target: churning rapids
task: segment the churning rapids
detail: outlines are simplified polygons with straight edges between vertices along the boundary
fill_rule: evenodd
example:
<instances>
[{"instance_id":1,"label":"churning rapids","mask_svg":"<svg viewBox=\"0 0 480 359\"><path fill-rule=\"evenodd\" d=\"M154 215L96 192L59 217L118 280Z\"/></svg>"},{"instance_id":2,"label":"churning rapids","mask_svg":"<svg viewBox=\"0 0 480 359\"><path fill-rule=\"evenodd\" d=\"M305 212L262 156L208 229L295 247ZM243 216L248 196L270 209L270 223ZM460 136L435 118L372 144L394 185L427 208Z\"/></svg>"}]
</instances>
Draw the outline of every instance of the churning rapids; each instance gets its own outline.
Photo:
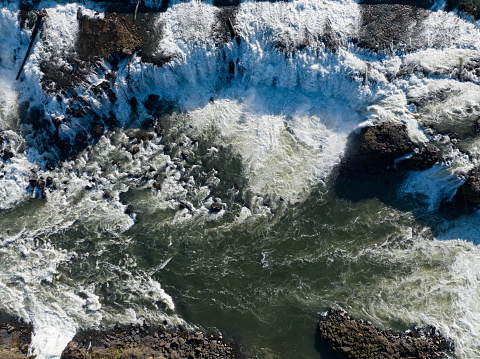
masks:
<instances>
[{"instance_id":1,"label":"churning rapids","mask_svg":"<svg viewBox=\"0 0 480 359\"><path fill-rule=\"evenodd\" d=\"M440 2L431 9L369 7L350 0L298 0L291 2L244 2L235 7L216 7L209 1L170 2L162 11L148 13L150 61L143 61L139 53L101 62L71 88L62 91L55 84L55 72L72 73L79 31L78 11L91 19L105 17L101 3L48 1L35 2L35 9L45 8L48 13L19 81L15 79L29 44L33 27L21 26L18 3L2 1L0 12L0 126L5 154L0 161L0 309L34 324L33 352L39 358L56 358L78 330L144 320L216 330L235 338L246 358L319 358L315 345L315 326L320 314L333 305L383 327L405 330L416 324L432 324L455 343L455 358L480 358L480 217L475 209L451 216L441 214L443 204L451 200L469 172L479 167L480 139L472 128L480 112L480 24L467 15L444 11ZM388 189L390 201L380 201L378 196L352 201L335 193L335 174L352 131L385 121L404 124L414 142L435 145L442 157L431 169L410 172L401 185ZM51 137L77 145L79 132L91 129L93 116L116 118L98 139L85 138L89 146L63 156ZM108 91L94 92L112 70L117 70ZM44 189L30 185L32 177L45 179ZM233 40L224 19L231 19L238 41ZM162 129L154 132L144 124L153 119ZM47 119L47 126L37 127L39 118ZM148 107L154 101L157 109L153 114ZM162 5L150 0L151 8Z\"/></svg>"}]
</instances>

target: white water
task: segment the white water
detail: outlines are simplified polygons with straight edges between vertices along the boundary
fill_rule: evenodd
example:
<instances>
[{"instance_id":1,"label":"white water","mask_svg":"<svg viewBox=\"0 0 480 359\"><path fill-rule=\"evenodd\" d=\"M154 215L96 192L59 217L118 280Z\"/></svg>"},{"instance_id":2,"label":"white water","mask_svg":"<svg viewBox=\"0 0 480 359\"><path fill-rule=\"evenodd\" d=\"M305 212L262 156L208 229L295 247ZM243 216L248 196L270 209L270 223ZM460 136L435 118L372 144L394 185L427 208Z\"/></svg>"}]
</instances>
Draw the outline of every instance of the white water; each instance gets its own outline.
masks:
<instances>
[{"instance_id":1,"label":"white water","mask_svg":"<svg viewBox=\"0 0 480 359\"><path fill-rule=\"evenodd\" d=\"M185 111L184 126L192 126L192 133L212 138L211 156L221 146L230 146L242 158L242 168L252 194L295 203L303 201L316 186L321 186L343 154L348 134L362 125L384 121L404 122L415 141L424 142L430 137L419 126L455 126L467 131L472 118L480 114L478 78L468 84L455 79L459 64L479 55L479 24L440 11L430 13L422 27L425 48L411 53L374 54L357 48L348 41L356 35L360 21L359 6L352 1L322 1L307 0L290 3L243 3L238 10L235 26L243 40L239 47L233 42L217 47L212 39L217 9L208 3L194 1L172 5L167 12L155 16L163 35L158 45L158 53L175 55L175 60L161 68L143 63L134 55L128 80L125 61L121 64L116 88L118 100L112 109L124 124L133 121L123 91L143 102L151 92L176 102ZM153 142L134 156L116 147L113 139L102 138L91 151L52 173L58 187L35 210L35 224L28 215L8 228L9 223L1 222L0 233L2 261L0 279L1 308L33 322L35 330L33 344L38 358L56 358L78 328L96 327L104 320L125 322L138 321L144 316L152 317L152 312L140 307L115 315L102 308L94 286L71 286L55 279L59 265L89 254L72 252L54 247L48 240L49 234L57 234L77 223L113 234L123 233L135 224L135 215L127 215L119 197L132 184L125 180L129 172L141 173L149 168L171 166L162 188L148 205L152 212L176 208L181 200L196 198L191 210L178 211L172 220L176 223L200 223L212 217L207 211L212 200L209 188L183 184L171 158L163 153L163 145ZM431 257L440 262L438 271L415 269L409 277L383 281L379 285L388 298L379 300L379 311L412 323L420 321L435 325L456 341L458 358L473 358L479 355L480 310L475 299L480 291L477 244L480 238L477 228L478 218L474 216L446 224L438 239L428 240L421 236L411 235L415 245L404 252L400 250L373 249L374 259L415 264L415 255ZM49 15L44 28L45 42L37 41L25 68L22 83L15 83L16 71L28 45L29 33L19 29L15 7L11 5L2 7L0 22L0 60L0 129L17 130L16 118L17 102L26 102L43 108L47 116L64 116L66 106L41 90L39 61L52 52L60 61L72 50L77 32L76 12L78 4L56 5L45 3ZM450 198L461 183L459 177L478 163L477 144L471 144L470 157L447 145L449 168L439 164L427 171L412 173L402 189L402 193L423 198L429 211L437 209L442 198ZM34 147L22 153L22 138L12 133L17 155L4 165L5 176L0 180L0 209L22 205L35 196L27 187L30 170L44 164ZM151 276L131 273L121 285L130 295L145 298L154 294L154 301L164 301L171 310L175 308L173 300ZM458 96L431 106L419 112L406 101L442 89L454 91ZM342 44L337 53L330 53L320 40L327 22ZM280 41L292 49L308 39L308 47L288 57L274 49L274 43ZM107 113L110 106L105 99L99 100L84 92L93 109ZM101 165L116 156L125 158L125 168L107 170ZM62 135L72 137L85 125L79 121L61 129ZM387 76L398 73L403 66L418 69L415 73L389 81ZM243 69L232 77L228 73L228 61L238 59ZM440 307L441 299L422 304L417 297L447 296ZM253 213L245 207L238 215L239 223ZM127 273L135 264L133 260L119 269ZM101 82L102 74L90 76L93 83ZM20 46L16 61L11 51ZM107 191L112 195L108 201L102 197ZM380 324L383 318L368 314ZM84 186L95 186L87 193ZM121 130L113 136L123 137ZM99 242L98 254L104 249Z\"/></svg>"}]
</instances>

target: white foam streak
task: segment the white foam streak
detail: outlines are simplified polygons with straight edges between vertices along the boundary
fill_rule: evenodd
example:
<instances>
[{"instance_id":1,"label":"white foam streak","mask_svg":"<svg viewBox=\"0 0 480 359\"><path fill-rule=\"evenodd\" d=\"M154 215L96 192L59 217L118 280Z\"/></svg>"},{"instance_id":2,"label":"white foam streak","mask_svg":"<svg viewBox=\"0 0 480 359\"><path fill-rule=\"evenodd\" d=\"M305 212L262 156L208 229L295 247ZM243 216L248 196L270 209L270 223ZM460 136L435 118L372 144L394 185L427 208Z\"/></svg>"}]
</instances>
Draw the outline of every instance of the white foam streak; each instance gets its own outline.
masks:
<instances>
[{"instance_id":1,"label":"white foam streak","mask_svg":"<svg viewBox=\"0 0 480 359\"><path fill-rule=\"evenodd\" d=\"M411 172L406 180L404 185L398 190L405 195L414 195L419 196L427 203L429 212L437 210L442 200L451 201L456 192L456 190L463 182L455 175L454 175L449 167L436 164L431 168L424 171L419 171Z\"/></svg>"}]
</instances>

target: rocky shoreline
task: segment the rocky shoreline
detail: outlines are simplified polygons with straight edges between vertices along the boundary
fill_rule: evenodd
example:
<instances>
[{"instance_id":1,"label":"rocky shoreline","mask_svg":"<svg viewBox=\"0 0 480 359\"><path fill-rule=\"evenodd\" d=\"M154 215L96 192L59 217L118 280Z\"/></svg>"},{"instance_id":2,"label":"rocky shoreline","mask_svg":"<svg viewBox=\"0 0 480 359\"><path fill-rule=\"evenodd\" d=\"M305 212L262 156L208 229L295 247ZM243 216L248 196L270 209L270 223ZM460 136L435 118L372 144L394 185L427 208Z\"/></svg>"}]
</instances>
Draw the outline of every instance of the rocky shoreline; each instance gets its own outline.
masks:
<instances>
[{"instance_id":1,"label":"rocky shoreline","mask_svg":"<svg viewBox=\"0 0 480 359\"><path fill-rule=\"evenodd\" d=\"M342 310L331 308L320 320L318 326L320 336L332 350L335 358L340 359L358 359L362 358L391 359L432 359L445 358L446 353L451 353L454 349L454 344L438 332L436 328L431 326L420 328L405 332L398 332L377 328L367 321L355 319Z\"/></svg>"},{"instance_id":2,"label":"rocky shoreline","mask_svg":"<svg viewBox=\"0 0 480 359\"><path fill-rule=\"evenodd\" d=\"M105 359L167 358L237 358L237 352L233 343L224 341L223 336L207 335L200 331L188 331L184 330L168 331L163 326L153 329L148 321L144 321L144 325L117 326L109 331L86 331L77 334L60 355L62 359L99 358Z\"/></svg>"},{"instance_id":3,"label":"rocky shoreline","mask_svg":"<svg viewBox=\"0 0 480 359\"><path fill-rule=\"evenodd\" d=\"M121 326L117 325L112 329L104 331L94 330L82 331L77 334L62 352L61 359L120 359L199 358L216 358L220 359L233 358L238 358L238 352L234 342L224 339L222 335L207 335L200 331L189 331L182 328L175 330L167 330L164 326L154 327L148 321L144 321L143 325L132 325ZM0 325L0 359L33 359L36 357L29 353L33 327L17 319L3 316Z\"/></svg>"},{"instance_id":4,"label":"rocky shoreline","mask_svg":"<svg viewBox=\"0 0 480 359\"><path fill-rule=\"evenodd\" d=\"M224 339L222 335L208 335L200 331L187 330L181 327L176 330L167 330L164 325L153 326L146 319L142 325L134 324L121 326L117 325L113 328L105 331L95 330L80 331L62 352L61 359L113 359L206 358L239 358L239 352L235 342ZM403 332L381 329L374 326L370 322L354 318L344 311L332 308L318 321L317 332L320 343L320 352L323 357L341 359L375 358L380 359L435 359L444 358L455 350L453 342L444 336L433 326L419 327ZM12 317L2 316L0 324L0 358L17 359L35 359L29 352L32 334L32 326Z\"/></svg>"}]
</instances>

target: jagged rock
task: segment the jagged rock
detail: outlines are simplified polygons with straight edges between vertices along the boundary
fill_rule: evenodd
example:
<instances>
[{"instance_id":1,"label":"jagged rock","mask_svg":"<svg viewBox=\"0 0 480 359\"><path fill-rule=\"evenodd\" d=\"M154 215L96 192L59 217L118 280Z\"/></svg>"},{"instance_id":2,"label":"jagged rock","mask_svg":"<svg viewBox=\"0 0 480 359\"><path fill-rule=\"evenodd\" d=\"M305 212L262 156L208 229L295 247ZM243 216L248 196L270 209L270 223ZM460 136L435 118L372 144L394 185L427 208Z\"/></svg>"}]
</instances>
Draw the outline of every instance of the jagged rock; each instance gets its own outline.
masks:
<instances>
[{"instance_id":1,"label":"jagged rock","mask_svg":"<svg viewBox=\"0 0 480 359\"><path fill-rule=\"evenodd\" d=\"M37 188L42 189L42 190L45 189L46 183L43 177L40 177L37 181L37 185L36 183Z\"/></svg>"},{"instance_id":2,"label":"jagged rock","mask_svg":"<svg viewBox=\"0 0 480 359\"><path fill-rule=\"evenodd\" d=\"M335 174L335 192L341 198L356 201L375 197L390 205L397 206L405 206L401 209L409 210L408 203L400 201L396 195L396 188L402 184L409 171L419 171L432 167L439 159L439 154L435 149L422 145L416 145L410 138L404 124L384 123L377 125L363 128L360 133L351 133L345 154Z\"/></svg>"},{"instance_id":3,"label":"jagged rock","mask_svg":"<svg viewBox=\"0 0 480 359\"><path fill-rule=\"evenodd\" d=\"M34 188L35 187L37 186L37 178L33 176L32 175L29 179L29 185Z\"/></svg>"},{"instance_id":4,"label":"jagged rock","mask_svg":"<svg viewBox=\"0 0 480 359\"><path fill-rule=\"evenodd\" d=\"M430 326L423 328L415 328L404 333L380 329L365 321L352 318L347 312L331 308L328 313L321 317L318 326L320 336L332 350L336 358L343 359L371 358L380 359L408 358L427 359L437 359L443 357L447 353L453 352L454 344L437 331L434 327Z\"/></svg>"},{"instance_id":5,"label":"jagged rock","mask_svg":"<svg viewBox=\"0 0 480 359\"><path fill-rule=\"evenodd\" d=\"M2 154L2 158L5 162L11 158L14 157L14 153L10 150L8 149L4 149Z\"/></svg>"},{"instance_id":6,"label":"jagged rock","mask_svg":"<svg viewBox=\"0 0 480 359\"><path fill-rule=\"evenodd\" d=\"M210 206L210 211L213 212L219 212L223 209L223 205L222 204L217 202L213 202Z\"/></svg>"}]
</instances>

